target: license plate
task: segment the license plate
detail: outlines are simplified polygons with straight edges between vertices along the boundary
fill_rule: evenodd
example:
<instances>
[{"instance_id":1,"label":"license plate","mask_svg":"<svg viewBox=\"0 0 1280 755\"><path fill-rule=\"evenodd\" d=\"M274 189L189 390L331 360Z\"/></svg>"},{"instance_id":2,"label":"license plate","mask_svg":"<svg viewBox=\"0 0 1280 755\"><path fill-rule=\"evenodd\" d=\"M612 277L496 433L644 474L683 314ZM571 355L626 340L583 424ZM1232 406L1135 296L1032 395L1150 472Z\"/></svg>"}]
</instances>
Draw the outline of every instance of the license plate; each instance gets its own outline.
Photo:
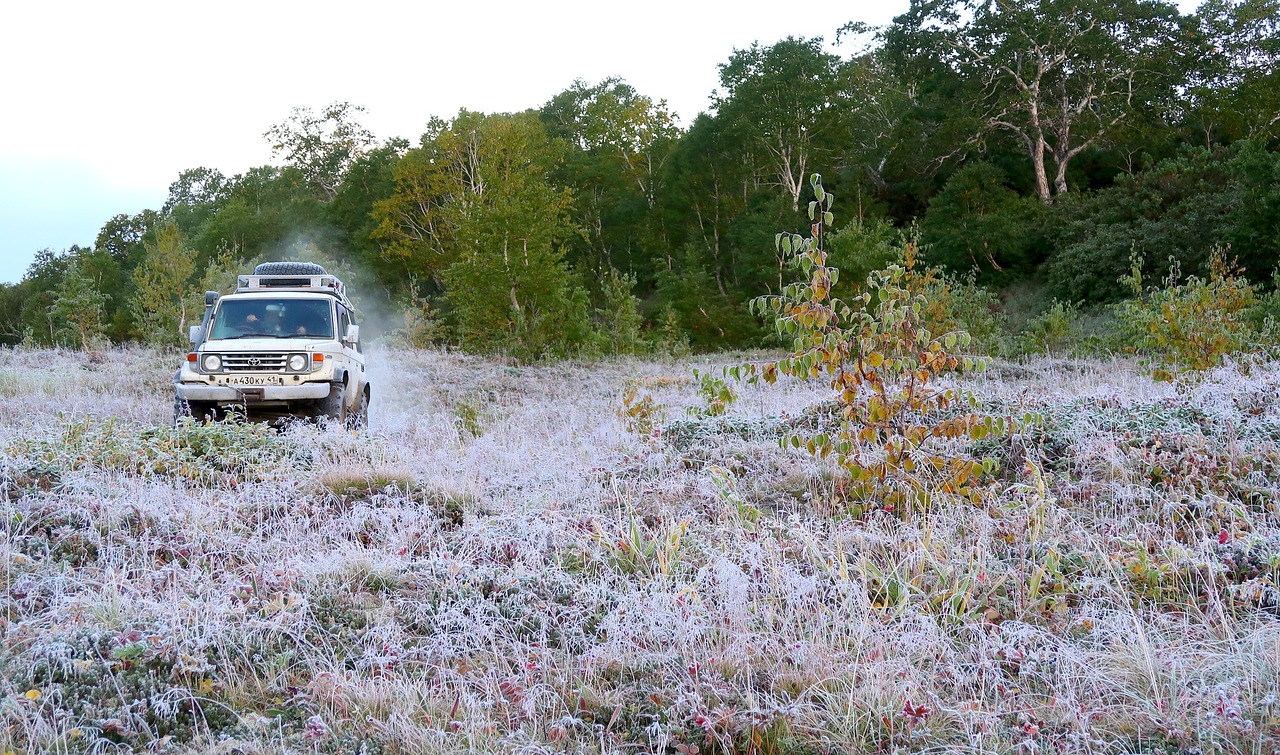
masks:
<instances>
[{"instance_id":1,"label":"license plate","mask_svg":"<svg viewBox=\"0 0 1280 755\"><path fill-rule=\"evenodd\" d=\"M227 377L226 382L230 385L263 386L266 385L276 385L280 384L279 378L271 376L234 375Z\"/></svg>"}]
</instances>

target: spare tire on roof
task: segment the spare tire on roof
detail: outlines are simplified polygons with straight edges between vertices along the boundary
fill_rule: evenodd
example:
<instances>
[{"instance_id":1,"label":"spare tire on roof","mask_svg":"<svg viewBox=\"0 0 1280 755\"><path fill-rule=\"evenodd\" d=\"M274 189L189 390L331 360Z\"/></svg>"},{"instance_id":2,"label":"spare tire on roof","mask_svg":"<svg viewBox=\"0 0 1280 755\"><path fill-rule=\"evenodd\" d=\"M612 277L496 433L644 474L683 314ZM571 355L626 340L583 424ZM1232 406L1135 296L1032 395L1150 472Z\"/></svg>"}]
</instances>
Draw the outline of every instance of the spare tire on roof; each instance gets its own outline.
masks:
<instances>
[{"instance_id":1,"label":"spare tire on roof","mask_svg":"<svg viewBox=\"0 0 1280 755\"><path fill-rule=\"evenodd\" d=\"M265 262L256 266L253 275L323 275L327 274L325 269L318 264L302 262Z\"/></svg>"}]
</instances>

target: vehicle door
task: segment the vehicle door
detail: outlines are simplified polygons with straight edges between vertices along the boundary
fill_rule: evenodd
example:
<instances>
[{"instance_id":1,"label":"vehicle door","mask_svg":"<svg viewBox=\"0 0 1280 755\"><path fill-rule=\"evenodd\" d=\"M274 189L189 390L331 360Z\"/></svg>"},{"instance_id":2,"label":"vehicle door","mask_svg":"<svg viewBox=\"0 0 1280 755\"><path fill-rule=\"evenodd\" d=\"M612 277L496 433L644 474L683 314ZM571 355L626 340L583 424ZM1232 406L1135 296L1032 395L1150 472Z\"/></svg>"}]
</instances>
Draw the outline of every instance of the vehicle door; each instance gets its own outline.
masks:
<instances>
[{"instance_id":1,"label":"vehicle door","mask_svg":"<svg viewBox=\"0 0 1280 755\"><path fill-rule=\"evenodd\" d=\"M337 335L340 340L347 365L353 379L349 383L353 392L362 392L366 381L365 370L365 359L362 348L361 339L351 342L346 339L349 326L355 324L352 313L342 303L337 303L338 327Z\"/></svg>"}]
</instances>

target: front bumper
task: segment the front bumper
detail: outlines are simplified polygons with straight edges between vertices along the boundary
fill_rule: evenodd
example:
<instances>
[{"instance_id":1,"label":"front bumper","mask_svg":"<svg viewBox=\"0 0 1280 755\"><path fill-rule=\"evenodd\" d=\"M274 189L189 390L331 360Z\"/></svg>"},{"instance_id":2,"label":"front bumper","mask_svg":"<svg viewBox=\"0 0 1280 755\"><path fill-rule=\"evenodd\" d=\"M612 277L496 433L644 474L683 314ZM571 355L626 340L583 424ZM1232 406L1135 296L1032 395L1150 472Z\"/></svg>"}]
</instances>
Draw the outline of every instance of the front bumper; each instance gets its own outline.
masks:
<instances>
[{"instance_id":1,"label":"front bumper","mask_svg":"<svg viewBox=\"0 0 1280 755\"><path fill-rule=\"evenodd\" d=\"M330 395L331 385L326 382L312 382L299 385L287 386L270 385L237 387L218 385L175 383L176 394L178 398L193 401L252 403L323 399Z\"/></svg>"}]
</instances>

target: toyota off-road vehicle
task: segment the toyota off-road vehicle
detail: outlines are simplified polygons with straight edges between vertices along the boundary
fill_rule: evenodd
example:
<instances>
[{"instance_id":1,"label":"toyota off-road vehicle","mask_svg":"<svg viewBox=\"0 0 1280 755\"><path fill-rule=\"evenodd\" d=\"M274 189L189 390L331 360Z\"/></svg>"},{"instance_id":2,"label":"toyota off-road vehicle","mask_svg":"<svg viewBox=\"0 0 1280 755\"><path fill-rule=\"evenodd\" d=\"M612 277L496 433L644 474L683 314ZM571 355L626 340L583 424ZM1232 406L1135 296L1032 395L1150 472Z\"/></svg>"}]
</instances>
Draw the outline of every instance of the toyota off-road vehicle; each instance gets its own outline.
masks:
<instances>
[{"instance_id":1,"label":"toyota off-road vehicle","mask_svg":"<svg viewBox=\"0 0 1280 755\"><path fill-rule=\"evenodd\" d=\"M175 424L185 417L215 420L237 410L250 417L279 421L292 417L327 417L347 427L360 427L365 422L371 393L357 327L344 283L317 264L272 261L258 265L252 275L239 275L234 294L206 293L203 323L189 329L192 348L175 377Z\"/></svg>"}]
</instances>

